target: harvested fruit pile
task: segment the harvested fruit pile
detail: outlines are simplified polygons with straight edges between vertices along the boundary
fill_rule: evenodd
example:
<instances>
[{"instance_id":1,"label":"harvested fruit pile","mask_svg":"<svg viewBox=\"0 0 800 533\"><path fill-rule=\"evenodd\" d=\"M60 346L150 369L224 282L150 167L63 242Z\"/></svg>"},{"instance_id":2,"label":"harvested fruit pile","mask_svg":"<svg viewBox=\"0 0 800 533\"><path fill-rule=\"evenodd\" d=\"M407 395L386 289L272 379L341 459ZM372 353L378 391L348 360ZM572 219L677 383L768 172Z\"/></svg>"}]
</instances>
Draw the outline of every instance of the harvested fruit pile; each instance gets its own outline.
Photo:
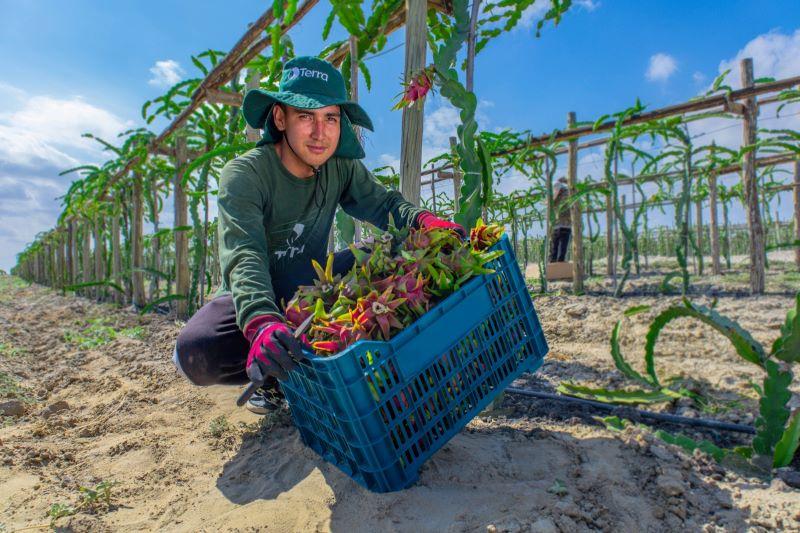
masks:
<instances>
[{"instance_id":1,"label":"harvested fruit pile","mask_svg":"<svg viewBox=\"0 0 800 533\"><path fill-rule=\"evenodd\" d=\"M301 286L285 308L286 320L296 328L312 314L311 328L305 339L318 355L333 355L359 340L388 340L422 316L436 303L456 291L474 276L494 272L485 265L504 253L489 250L503 234L503 226L483 224L480 219L470 233L469 242L464 242L455 231L441 228L397 230L390 222L389 230L373 242L349 246L355 257L354 267L346 275L333 275L333 255L329 255L325 268L314 260L313 265L318 277L313 285Z\"/></svg>"}]
</instances>

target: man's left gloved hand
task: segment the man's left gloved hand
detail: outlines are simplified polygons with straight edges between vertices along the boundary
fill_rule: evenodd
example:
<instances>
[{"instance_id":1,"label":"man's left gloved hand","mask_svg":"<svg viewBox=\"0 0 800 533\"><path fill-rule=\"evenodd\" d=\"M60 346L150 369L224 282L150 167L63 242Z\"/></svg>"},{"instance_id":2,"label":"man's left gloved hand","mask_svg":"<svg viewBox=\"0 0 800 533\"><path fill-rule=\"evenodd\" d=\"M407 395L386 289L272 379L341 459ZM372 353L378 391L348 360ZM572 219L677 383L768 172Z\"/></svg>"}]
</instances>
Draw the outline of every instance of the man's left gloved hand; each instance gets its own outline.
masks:
<instances>
[{"instance_id":1,"label":"man's left gloved hand","mask_svg":"<svg viewBox=\"0 0 800 533\"><path fill-rule=\"evenodd\" d=\"M437 217L433 214L426 211L417 216L417 226L425 228L440 228L451 229L457 232L462 238L466 238L467 235L464 227L456 223L444 220Z\"/></svg>"}]
</instances>

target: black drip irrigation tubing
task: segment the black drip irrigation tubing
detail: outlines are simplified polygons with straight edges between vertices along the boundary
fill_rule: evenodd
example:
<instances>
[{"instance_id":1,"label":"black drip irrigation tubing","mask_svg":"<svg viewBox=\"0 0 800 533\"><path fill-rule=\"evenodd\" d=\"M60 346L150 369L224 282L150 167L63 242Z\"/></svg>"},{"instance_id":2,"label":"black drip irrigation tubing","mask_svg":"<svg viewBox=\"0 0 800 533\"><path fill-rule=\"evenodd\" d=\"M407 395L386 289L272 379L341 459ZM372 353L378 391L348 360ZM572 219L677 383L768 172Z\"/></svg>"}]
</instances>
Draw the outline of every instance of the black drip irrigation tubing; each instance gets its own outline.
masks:
<instances>
[{"instance_id":1,"label":"black drip irrigation tubing","mask_svg":"<svg viewBox=\"0 0 800 533\"><path fill-rule=\"evenodd\" d=\"M623 414L630 413L636 417L646 419L675 424L749 434L756 434L755 428L751 426L723 422L709 419L695 418L636 409L631 407L616 405L557 394L535 391L513 387L507 387L504 392L539 399L558 401L591 407L599 410L611 412L617 411Z\"/></svg>"}]
</instances>

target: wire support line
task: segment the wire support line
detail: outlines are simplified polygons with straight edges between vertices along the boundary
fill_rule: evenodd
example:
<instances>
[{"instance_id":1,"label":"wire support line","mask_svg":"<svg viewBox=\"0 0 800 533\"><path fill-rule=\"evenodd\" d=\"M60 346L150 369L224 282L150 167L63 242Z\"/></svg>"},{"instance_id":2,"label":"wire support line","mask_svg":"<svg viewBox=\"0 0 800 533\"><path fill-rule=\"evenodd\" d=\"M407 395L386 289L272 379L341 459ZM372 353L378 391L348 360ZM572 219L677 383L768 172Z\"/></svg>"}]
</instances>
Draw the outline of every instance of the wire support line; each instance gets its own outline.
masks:
<instances>
[{"instance_id":1,"label":"wire support line","mask_svg":"<svg viewBox=\"0 0 800 533\"><path fill-rule=\"evenodd\" d=\"M365 61L377 58L387 54L399 48L403 47L405 43L402 42L388 49L374 54L369 56L365 56L361 61Z\"/></svg>"}]
</instances>

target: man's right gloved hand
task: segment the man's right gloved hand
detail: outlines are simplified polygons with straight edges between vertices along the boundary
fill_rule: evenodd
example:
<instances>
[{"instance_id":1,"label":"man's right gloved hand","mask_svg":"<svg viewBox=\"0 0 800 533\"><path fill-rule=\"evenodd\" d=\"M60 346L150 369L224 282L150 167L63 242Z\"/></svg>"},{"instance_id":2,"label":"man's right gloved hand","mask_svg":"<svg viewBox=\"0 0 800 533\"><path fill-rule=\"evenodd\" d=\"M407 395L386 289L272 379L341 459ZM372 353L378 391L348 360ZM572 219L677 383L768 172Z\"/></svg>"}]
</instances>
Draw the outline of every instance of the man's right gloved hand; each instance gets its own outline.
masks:
<instances>
[{"instance_id":1,"label":"man's right gloved hand","mask_svg":"<svg viewBox=\"0 0 800 533\"><path fill-rule=\"evenodd\" d=\"M246 372L250 380L261 386L269 375L281 380L286 379L289 371L297 367L297 361L307 359L303 352L303 347L299 340L295 338L289 326L275 316L269 315L262 315L251 320L244 329L244 335L251 344L246 364Z\"/></svg>"}]
</instances>

